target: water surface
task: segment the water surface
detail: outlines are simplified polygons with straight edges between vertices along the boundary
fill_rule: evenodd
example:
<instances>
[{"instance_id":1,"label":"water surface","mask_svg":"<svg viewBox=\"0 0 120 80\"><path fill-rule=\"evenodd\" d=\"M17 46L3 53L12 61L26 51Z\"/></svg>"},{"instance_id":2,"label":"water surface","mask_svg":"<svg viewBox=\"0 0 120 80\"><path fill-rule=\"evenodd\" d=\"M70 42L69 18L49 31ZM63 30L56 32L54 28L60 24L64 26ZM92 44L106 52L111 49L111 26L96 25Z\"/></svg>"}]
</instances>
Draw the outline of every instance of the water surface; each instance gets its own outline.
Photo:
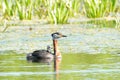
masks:
<instances>
[{"instance_id":1,"label":"water surface","mask_svg":"<svg viewBox=\"0 0 120 80\"><path fill-rule=\"evenodd\" d=\"M116 53L120 52L120 30L112 27L115 27L115 24L109 22L102 24L102 21L101 24L93 23L90 22L86 24L73 24L55 25L49 25L51 24L45 25L40 25L22 26L9 26L9 28L4 32L0 32L0 51L13 50L15 50L27 53L28 52L38 49L46 49L46 46L49 45L52 47L53 46L52 42L51 33L56 32L60 32L63 34L68 36L69 37L59 39L59 48L61 52L66 53L72 53L70 52L79 53ZM3 27L0 27L0 30L2 30ZM101 29L100 27L101 25ZM110 23L112 24L109 24ZM107 25L108 24L110 25Z\"/></svg>"},{"instance_id":2,"label":"water surface","mask_svg":"<svg viewBox=\"0 0 120 80\"><path fill-rule=\"evenodd\" d=\"M50 63L52 64L42 63L35 63L27 62L26 59L26 54L19 54L13 51L9 51L7 52L0 52L0 80L22 80L20 79L29 80L119 80L120 78L120 55L118 54L88 54L84 53L72 54L74 53L67 54L63 53L62 56L62 61L57 65L58 69L56 73L54 70L54 61Z\"/></svg>"},{"instance_id":3,"label":"water surface","mask_svg":"<svg viewBox=\"0 0 120 80\"><path fill-rule=\"evenodd\" d=\"M3 26L0 26L0 80L23 80L21 79L28 80L119 80L120 78L120 53L120 41L120 30L114 27L120 27L114 22L108 21L104 20L106 21L100 21L95 22L89 21L85 23L75 24L54 25L47 24L45 25L31 25L23 26L17 25L13 26L13 25L9 26L7 30L3 32L4 28ZM61 62L59 61L54 61L49 64L47 63L35 63L27 62L26 59L26 54L31 52L34 50L42 49L46 49L46 46L49 45L52 47L52 42L51 33L53 33L54 32L60 32L68 36L69 37L63 38L62 37L59 41L59 48L62 53L62 58ZM56 62L56 65L53 64Z\"/></svg>"}]
</instances>

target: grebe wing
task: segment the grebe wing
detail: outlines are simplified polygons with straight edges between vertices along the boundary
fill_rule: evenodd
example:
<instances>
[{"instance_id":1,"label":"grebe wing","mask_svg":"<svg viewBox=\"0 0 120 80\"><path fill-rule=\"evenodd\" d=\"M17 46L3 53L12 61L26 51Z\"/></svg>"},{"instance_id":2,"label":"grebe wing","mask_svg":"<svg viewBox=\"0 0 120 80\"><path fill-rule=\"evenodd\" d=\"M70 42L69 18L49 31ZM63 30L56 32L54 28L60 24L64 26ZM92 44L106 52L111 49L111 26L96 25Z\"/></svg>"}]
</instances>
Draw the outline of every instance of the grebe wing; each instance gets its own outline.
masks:
<instances>
[{"instance_id":1,"label":"grebe wing","mask_svg":"<svg viewBox=\"0 0 120 80\"><path fill-rule=\"evenodd\" d=\"M51 53L46 50L37 50L33 52L32 55L33 56L39 58L49 58L54 55L51 54Z\"/></svg>"}]
</instances>

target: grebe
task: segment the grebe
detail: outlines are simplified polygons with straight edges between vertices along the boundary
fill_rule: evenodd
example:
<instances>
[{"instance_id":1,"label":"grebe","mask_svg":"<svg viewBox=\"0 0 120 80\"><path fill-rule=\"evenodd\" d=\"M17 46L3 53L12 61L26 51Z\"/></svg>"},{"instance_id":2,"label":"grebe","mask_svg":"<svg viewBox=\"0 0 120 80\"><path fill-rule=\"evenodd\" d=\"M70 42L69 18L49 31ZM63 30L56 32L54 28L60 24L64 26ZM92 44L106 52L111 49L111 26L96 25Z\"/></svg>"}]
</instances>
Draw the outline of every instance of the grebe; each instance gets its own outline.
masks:
<instances>
[{"instance_id":1,"label":"grebe","mask_svg":"<svg viewBox=\"0 0 120 80\"><path fill-rule=\"evenodd\" d=\"M36 62L40 62L42 60L43 61L48 60L45 62L53 60L53 58L61 58L61 53L59 52L58 45L58 41L57 40L62 37L67 37L67 36L62 34L58 32L56 32L51 34L53 41L53 43L54 55L51 51L51 47L49 46L47 46L47 50L38 50L34 51L31 53L27 54L27 60L29 61Z\"/></svg>"}]
</instances>

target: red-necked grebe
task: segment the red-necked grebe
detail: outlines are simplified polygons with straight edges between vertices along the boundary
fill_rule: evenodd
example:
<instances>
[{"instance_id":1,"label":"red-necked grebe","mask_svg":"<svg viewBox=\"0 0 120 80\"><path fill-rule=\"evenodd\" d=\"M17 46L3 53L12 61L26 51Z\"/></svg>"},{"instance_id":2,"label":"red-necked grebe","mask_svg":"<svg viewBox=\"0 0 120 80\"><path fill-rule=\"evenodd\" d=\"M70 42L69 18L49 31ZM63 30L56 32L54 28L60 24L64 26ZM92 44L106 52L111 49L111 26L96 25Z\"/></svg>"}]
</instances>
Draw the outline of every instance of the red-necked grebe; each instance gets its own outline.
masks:
<instances>
[{"instance_id":1,"label":"red-necked grebe","mask_svg":"<svg viewBox=\"0 0 120 80\"><path fill-rule=\"evenodd\" d=\"M45 60L47 59L48 61L49 59L51 60L55 57L56 58L61 58L61 54L58 48L58 41L57 40L62 37L67 37L67 36L62 34L58 32L53 33L51 34L53 42L54 55L51 51L51 47L49 46L47 46L47 50L38 50L34 51L31 53L27 54L27 60L29 61L36 62L40 62L38 61L42 59Z\"/></svg>"}]
</instances>

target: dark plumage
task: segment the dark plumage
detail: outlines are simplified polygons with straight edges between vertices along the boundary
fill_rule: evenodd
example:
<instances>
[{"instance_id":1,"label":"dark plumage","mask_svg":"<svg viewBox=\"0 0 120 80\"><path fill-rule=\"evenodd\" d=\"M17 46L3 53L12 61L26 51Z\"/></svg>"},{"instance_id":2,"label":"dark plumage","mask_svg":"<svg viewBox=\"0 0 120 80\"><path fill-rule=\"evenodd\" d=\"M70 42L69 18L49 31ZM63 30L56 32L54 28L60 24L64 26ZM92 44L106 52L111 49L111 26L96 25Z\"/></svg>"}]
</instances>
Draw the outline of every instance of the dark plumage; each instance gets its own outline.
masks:
<instances>
[{"instance_id":1,"label":"dark plumage","mask_svg":"<svg viewBox=\"0 0 120 80\"><path fill-rule=\"evenodd\" d=\"M27 60L30 61L34 62L38 62L43 59L53 59L53 53L51 53L51 47L49 46L47 46L47 50L38 50L34 51L31 53L27 54Z\"/></svg>"},{"instance_id":2,"label":"dark plumage","mask_svg":"<svg viewBox=\"0 0 120 80\"><path fill-rule=\"evenodd\" d=\"M66 37L67 36L60 34L62 33L57 32L52 34L51 35L53 40L54 54L51 52L51 47L49 46L47 46L47 50L38 50L34 51L31 53L27 54L27 57L26 57L28 61L35 62L42 62L40 61L44 62L48 62L52 61L54 57L57 53L56 51L58 51L57 47L54 45L57 45L57 39L62 37Z\"/></svg>"},{"instance_id":3,"label":"dark plumage","mask_svg":"<svg viewBox=\"0 0 120 80\"><path fill-rule=\"evenodd\" d=\"M33 56L39 59L45 58L49 59L49 58L53 57L53 54L47 50L37 50L33 52L32 55Z\"/></svg>"}]
</instances>

